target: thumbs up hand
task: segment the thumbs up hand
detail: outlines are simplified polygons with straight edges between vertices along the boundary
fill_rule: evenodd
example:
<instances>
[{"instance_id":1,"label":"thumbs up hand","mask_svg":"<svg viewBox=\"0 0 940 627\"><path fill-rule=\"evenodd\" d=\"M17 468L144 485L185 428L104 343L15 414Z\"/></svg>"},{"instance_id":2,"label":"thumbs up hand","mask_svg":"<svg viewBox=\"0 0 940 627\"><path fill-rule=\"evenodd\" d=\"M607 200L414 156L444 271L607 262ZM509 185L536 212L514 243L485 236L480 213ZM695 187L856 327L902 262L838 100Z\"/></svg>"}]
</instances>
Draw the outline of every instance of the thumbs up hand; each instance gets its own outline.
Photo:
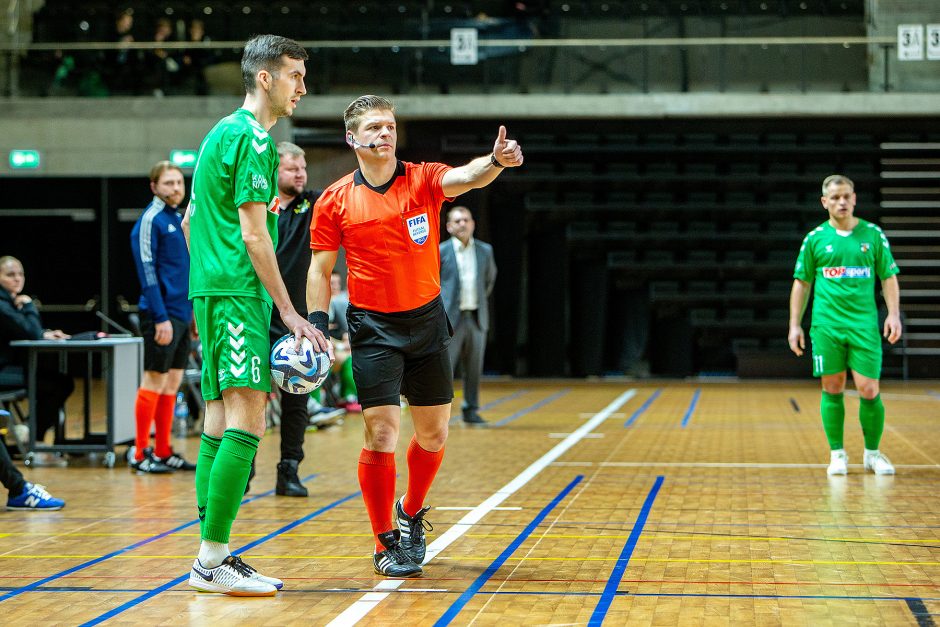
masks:
<instances>
[{"instance_id":1,"label":"thumbs up hand","mask_svg":"<svg viewBox=\"0 0 940 627\"><path fill-rule=\"evenodd\" d=\"M506 135L507 131L505 126L500 125L497 138L494 144L493 153L493 158L505 167L517 167L522 165L523 161L523 157L521 147L516 141L507 139Z\"/></svg>"}]
</instances>

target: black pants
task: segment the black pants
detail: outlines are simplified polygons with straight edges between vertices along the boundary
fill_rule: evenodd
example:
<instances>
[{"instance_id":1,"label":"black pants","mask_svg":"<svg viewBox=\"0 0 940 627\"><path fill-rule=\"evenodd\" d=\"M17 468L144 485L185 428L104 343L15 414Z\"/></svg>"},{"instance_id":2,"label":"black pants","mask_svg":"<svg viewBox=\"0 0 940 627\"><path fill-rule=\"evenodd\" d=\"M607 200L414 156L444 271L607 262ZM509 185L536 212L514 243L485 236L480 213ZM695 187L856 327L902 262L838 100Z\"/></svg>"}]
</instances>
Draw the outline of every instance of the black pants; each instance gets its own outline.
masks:
<instances>
[{"instance_id":1,"label":"black pants","mask_svg":"<svg viewBox=\"0 0 940 627\"><path fill-rule=\"evenodd\" d=\"M35 437L37 441L41 441L49 429L58 425L59 413L65 402L74 390L74 381L70 376L53 369L39 367L36 376L36 407L29 410L34 415L37 429ZM18 366L8 366L0 370L0 388L26 388L26 380L24 369Z\"/></svg>"},{"instance_id":2,"label":"black pants","mask_svg":"<svg viewBox=\"0 0 940 627\"><path fill-rule=\"evenodd\" d=\"M281 439L280 448L281 460L297 460L298 463L304 459L303 446L306 428L308 423L307 404L309 394L293 394L281 391L281 421L280 425Z\"/></svg>"},{"instance_id":3,"label":"black pants","mask_svg":"<svg viewBox=\"0 0 940 627\"><path fill-rule=\"evenodd\" d=\"M23 476L15 466L10 457L6 447L0 443L0 482L9 492L11 497L19 496L23 492L26 482Z\"/></svg>"}]
</instances>

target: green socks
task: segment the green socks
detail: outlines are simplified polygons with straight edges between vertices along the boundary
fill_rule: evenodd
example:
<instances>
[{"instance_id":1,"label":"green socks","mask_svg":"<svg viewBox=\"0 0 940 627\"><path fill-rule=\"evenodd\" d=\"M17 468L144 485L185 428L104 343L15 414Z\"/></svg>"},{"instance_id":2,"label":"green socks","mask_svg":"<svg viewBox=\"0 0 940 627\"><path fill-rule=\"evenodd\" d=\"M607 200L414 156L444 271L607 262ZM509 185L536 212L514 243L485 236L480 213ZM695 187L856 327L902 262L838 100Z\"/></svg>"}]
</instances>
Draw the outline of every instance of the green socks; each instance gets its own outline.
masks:
<instances>
[{"instance_id":1,"label":"green socks","mask_svg":"<svg viewBox=\"0 0 940 627\"><path fill-rule=\"evenodd\" d=\"M868 450L877 450L884 430L885 413L884 406L879 395L873 399L869 400L860 397L859 420L864 434L865 448Z\"/></svg>"},{"instance_id":2,"label":"green socks","mask_svg":"<svg viewBox=\"0 0 940 627\"><path fill-rule=\"evenodd\" d=\"M843 393L835 394L829 394L823 390L821 399L820 408L821 415L824 428L831 450L836 450L843 449L844 417L844 412Z\"/></svg>"},{"instance_id":3,"label":"green socks","mask_svg":"<svg viewBox=\"0 0 940 627\"><path fill-rule=\"evenodd\" d=\"M344 398L357 395L357 390L353 376L352 359L350 356L341 366L340 372L341 388L341 396Z\"/></svg>"},{"instance_id":4,"label":"green socks","mask_svg":"<svg viewBox=\"0 0 940 627\"><path fill-rule=\"evenodd\" d=\"M221 443L222 439L202 433L195 473L195 480L198 514L200 522L200 531L202 532L205 523L206 509L208 497L210 473Z\"/></svg>"},{"instance_id":5,"label":"green socks","mask_svg":"<svg viewBox=\"0 0 940 627\"><path fill-rule=\"evenodd\" d=\"M261 440L252 434L238 429L226 429L211 467L206 498L205 518L202 528L202 539L223 544L228 543L230 532L240 506L248 480L251 464ZM197 503L200 498L197 482Z\"/></svg>"}]
</instances>

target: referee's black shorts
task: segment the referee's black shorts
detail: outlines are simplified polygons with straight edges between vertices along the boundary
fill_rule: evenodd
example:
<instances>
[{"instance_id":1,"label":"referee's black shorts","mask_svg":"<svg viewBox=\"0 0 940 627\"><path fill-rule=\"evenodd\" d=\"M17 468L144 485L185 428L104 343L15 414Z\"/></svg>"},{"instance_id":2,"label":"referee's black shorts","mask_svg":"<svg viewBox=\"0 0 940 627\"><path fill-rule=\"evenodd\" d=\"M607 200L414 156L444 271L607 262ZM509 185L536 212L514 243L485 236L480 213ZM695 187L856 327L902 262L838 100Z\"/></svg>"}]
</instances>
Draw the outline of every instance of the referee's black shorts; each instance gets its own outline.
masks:
<instances>
[{"instance_id":1,"label":"referee's black shorts","mask_svg":"<svg viewBox=\"0 0 940 627\"><path fill-rule=\"evenodd\" d=\"M144 370L165 374L171 369L185 369L191 349L190 325L186 322L175 318L169 318L173 328L173 336L169 345L158 345L155 340L155 324L149 311L140 310L140 330L143 338L144 352Z\"/></svg>"},{"instance_id":2,"label":"referee's black shorts","mask_svg":"<svg viewBox=\"0 0 940 627\"><path fill-rule=\"evenodd\" d=\"M359 401L364 409L385 405L398 405L402 393L414 407L449 404L453 398L453 374L448 354L448 347L453 331L439 296L425 305L405 312L383 313L366 310L350 304L347 313L353 364L353 374Z\"/></svg>"}]
</instances>

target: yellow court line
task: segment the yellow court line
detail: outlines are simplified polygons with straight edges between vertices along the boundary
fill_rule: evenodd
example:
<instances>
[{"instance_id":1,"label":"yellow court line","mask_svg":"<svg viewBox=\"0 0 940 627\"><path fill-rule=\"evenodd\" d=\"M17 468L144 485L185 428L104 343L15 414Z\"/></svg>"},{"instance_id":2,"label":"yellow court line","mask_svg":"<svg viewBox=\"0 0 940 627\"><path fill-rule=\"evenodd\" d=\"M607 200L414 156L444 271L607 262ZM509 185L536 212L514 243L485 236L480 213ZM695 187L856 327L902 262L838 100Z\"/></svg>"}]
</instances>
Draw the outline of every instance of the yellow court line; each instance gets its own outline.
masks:
<instances>
[{"instance_id":1,"label":"yellow court line","mask_svg":"<svg viewBox=\"0 0 940 627\"><path fill-rule=\"evenodd\" d=\"M782 559L714 559L668 558L643 558L633 557L630 562L669 563L704 563L777 564L830 565L940 566L940 562L930 561L855 561ZM263 555L251 554L251 560L353 560L366 559L368 555L330 556L318 555L310 556L288 555ZM562 561L597 562L618 561L618 557L540 557L524 556L506 558L513 561ZM10 555L0 555L0 559L93 559L103 557L99 555ZM133 559L137 560L154 559L168 559L191 560L193 555L126 555L116 555L111 559ZM492 561L497 558L490 556L440 556L436 559L451 561Z\"/></svg>"},{"instance_id":2,"label":"yellow court line","mask_svg":"<svg viewBox=\"0 0 940 627\"><path fill-rule=\"evenodd\" d=\"M656 533L649 533L643 540L673 540L706 541L712 542L737 540L758 541L822 541L851 543L898 544L940 544L940 539L906 539L873 537L853 538L831 537L816 537L810 538L798 537L754 536L743 535L729 536L710 536L705 534L688 536ZM151 537L149 533L58 533L9 532L0 536L25 536L74 537ZM583 540L588 539L605 540L620 540L628 538L627 534L609 535L546 534L532 537L540 539L562 539ZM368 533L284 533L278 538L300 538L337 537L360 538L373 537ZM473 534L467 533L467 537L482 539L515 538L517 534ZM232 533L231 537L241 537L252 538L267 535L263 533ZM197 533L177 533L169 534L164 537L197 537L201 534Z\"/></svg>"}]
</instances>

